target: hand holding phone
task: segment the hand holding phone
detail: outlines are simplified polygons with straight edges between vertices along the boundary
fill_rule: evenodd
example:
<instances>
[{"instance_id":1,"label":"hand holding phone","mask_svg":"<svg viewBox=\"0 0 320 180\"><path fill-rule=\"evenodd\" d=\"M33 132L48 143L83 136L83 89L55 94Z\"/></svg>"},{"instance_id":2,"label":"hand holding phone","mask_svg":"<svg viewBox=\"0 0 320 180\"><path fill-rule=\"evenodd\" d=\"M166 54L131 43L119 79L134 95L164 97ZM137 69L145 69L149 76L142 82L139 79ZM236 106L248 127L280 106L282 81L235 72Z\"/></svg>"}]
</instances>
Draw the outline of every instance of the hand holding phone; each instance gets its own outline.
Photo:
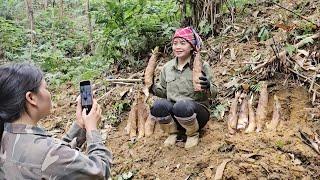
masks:
<instances>
[{"instance_id":1,"label":"hand holding phone","mask_svg":"<svg viewBox=\"0 0 320 180\"><path fill-rule=\"evenodd\" d=\"M81 82L80 83L80 91L81 101L81 105L82 109L86 109L86 114L89 114L90 110L91 111L93 103L93 97L91 85L90 81L83 81Z\"/></svg>"}]
</instances>

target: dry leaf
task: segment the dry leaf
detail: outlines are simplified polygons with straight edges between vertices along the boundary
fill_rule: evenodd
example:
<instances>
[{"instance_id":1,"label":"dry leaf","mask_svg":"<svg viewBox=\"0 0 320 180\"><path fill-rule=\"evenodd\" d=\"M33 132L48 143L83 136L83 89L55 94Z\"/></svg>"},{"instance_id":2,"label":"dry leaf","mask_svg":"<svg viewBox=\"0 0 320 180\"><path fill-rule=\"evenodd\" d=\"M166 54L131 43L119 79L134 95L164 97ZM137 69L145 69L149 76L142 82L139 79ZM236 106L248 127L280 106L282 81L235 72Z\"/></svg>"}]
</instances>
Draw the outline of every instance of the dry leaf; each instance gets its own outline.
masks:
<instances>
[{"instance_id":1,"label":"dry leaf","mask_svg":"<svg viewBox=\"0 0 320 180\"><path fill-rule=\"evenodd\" d=\"M231 161L231 159L225 159L217 168L216 173L214 179L215 180L221 180L223 177L223 172L227 163Z\"/></svg>"}]
</instances>

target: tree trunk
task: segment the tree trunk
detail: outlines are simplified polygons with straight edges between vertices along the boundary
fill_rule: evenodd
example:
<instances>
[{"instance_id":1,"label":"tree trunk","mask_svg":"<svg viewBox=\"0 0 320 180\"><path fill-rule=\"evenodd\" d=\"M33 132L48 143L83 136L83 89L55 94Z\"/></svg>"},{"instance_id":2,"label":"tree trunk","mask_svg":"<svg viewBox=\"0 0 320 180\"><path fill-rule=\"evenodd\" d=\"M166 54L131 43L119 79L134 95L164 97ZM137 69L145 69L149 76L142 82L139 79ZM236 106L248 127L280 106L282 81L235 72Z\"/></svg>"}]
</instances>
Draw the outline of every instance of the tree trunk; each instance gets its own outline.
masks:
<instances>
[{"instance_id":1,"label":"tree trunk","mask_svg":"<svg viewBox=\"0 0 320 180\"><path fill-rule=\"evenodd\" d=\"M64 14L64 0L60 0L60 16L59 16L61 20L63 18Z\"/></svg>"},{"instance_id":2,"label":"tree trunk","mask_svg":"<svg viewBox=\"0 0 320 180\"><path fill-rule=\"evenodd\" d=\"M26 6L27 15L29 20L30 26L30 39L31 43L30 50L30 61L32 56L32 51L33 45L35 41L35 29L34 22L33 9L32 4L33 6L33 1L31 0L25 0Z\"/></svg>"},{"instance_id":3,"label":"tree trunk","mask_svg":"<svg viewBox=\"0 0 320 180\"><path fill-rule=\"evenodd\" d=\"M199 23L202 21L206 21L206 23L211 25L213 32L213 33L217 33L219 30L221 22L221 18L218 18L217 14L219 14L221 8L226 1L227 0L189 0L189 2L192 12L192 23L193 27L199 28ZM182 12L183 12L185 7L182 7ZM181 14L184 15L184 13Z\"/></svg>"},{"instance_id":4,"label":"tree trunk","mask_svg":"<svg viewBox=\"0 0 320 180\"><path fill-rule=\"evenodd\" d=\"M86 10L88 22L89 37L90 49L90 53L92 54L94 50L93 38L92 34L93 30L91 23L90 7L90 3L89 0L86 0Z\"/></svg>"},{"instance_id":5,"label":"tree trunk","mask_svg":"<svg viewBox=\"0 0 320 180\"><path fill-rule=\"evenodd\" d=\"M48 6L48 0L44 0L44 9L47 10Z\"/></svg>"},{"instance_id":6,"label":"tree trunk","mask_svg":"<svg viewBox=\"0 0 320 180\"><path fill-rule=\"evenodd\" d=\"M55 23L51 23L51 30L53 33L52 32L51 36L52 41L53 49L56 49L56 39L55 32L56 34L55 27ZM54 22L56 21L55 8L55 0L53 0L52 3L51 14L51 18L53 21Z\"/></svg>"},{"instance_id":7,"label":"tree trunk","mask_svg":"<svg viewBox=\"0 0 320 180\"><path fill-rule=\"evenodd\" d=\"M182 11L182 19L185 19L186 17L186 10L187 4L186 0L183 0Z\"/></svg>"}]
</instances>

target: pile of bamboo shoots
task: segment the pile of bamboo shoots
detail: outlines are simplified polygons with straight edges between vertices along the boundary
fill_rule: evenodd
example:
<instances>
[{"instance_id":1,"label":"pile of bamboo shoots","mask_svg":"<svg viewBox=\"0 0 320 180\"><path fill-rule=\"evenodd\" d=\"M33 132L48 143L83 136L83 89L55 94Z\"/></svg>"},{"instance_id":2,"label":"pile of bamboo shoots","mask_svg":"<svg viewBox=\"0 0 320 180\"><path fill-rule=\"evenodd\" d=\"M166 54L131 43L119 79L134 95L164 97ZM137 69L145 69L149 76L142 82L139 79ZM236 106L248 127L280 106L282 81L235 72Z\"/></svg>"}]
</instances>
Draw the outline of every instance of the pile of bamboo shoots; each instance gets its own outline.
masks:
<instances>
[{"instance_id":1,"label":"pile of bamboo shoots","mask_svg":"<svg viewBox=\"0 0 320 180\"><path fill-rule=\"evenodd\" d=\"M139 139L145 136L149 136L154 133L155 126L155 122L151 120L150 115L150 109L147 103L146 103L149 96L149 90L152 86L154 82L154 72L156 68L157 64L157 60L160 53L159 52L159 48L155 47L149 60L144 75L144 86L141 90L139 87L135 95L135 99L128 117L128 121L126 129L127 134L129 134L130 140L133 142L135 142L137 138ZM138 137L137 137L137 133L138 133Z\"/></svg>"},{"instance_id":2,"label":"pile of bamboo shoots","mask_svg":"<svg viewBox=\"0 0 320 180\"><path fill-rule=\"evenodd\" d=\"M136 94L134 103L133 104L129 113L127 125L126 130L127 134L129 134L130 140L133 142L135 142L137 138L139 139L145 136L149 136L153 134L154 133L155 125L155 121L151 120L150 115L150 110L148 105L145 101L145 95L140 89ZM137 136L138 133L138 138Z\"/></svg>"},{"instance_id":3,"label":"pile of bamboo shoots","mask_svg":"<svg viewBox=\"0 0 320 180\"><path fill-rule=\"evenodd\" d=\"M267 82L263 81L262 84L258 103L257 107L256 112L254 111L253 100L253 94L248 100L248 94L249 88L244 88L243 93L237 92L235 93L235 97L232 102L229 113L228 122L228 132L232 135L239 131L243 131L246 133L250 133L255 131L259 132L263 130L265 123L268 130L275 131L280 121L281 117L281 106L279 102L278 97L274 94L273 113L271 122L266 122L267 118L268 95Z\"/></svg>"}]
</instances>

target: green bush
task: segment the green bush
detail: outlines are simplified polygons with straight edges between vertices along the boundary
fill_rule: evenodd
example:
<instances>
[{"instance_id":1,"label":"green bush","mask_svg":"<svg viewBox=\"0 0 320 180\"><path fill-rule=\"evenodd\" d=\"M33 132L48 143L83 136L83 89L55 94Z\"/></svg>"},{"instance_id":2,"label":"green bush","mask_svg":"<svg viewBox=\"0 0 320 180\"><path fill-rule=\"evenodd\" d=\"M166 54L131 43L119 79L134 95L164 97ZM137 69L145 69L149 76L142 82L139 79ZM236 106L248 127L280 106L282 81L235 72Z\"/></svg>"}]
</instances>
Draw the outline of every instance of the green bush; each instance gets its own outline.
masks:
<instances>
[{"instance_id":1,"label":"green bush","mask_svg":"<svg viewBox=\"0 0 320 180\"><path fill-rule=\"evenodd\" d=\"M129 66L134 67L138 67L139 63L138 59L150 52L150 50L156 46L164 46L170 39L174 29L179 26L180 15L178 6L175 1L166 0L162 1L156 0L131 0L115 1L107 0L101 8L95 7L96 6L101 6L101 3L94 4L93 9L99 9L98 11L92 11L96 19L96 23L103 27L103 32L99 34L96 34L96 38L101 39L98 43L98 51L106 58L115 63L120 64L124 67Z\"/></svg>"},{"instance_id":2,"label":"green bush","mask_svg":"<svg viewBox=\"0 0 320 180\"><path fill-rule=\"evenodd\" d=\"M2 17L0 17L0 47L4 50L5 56L6 59L11 60L15 60L20 59L19 56L21 56L25 50L24 46L27 44L26 33L23 28L15 24L10 20L7 20Z\"/></svg>"},{"instance_id":3,"label":"green bush","mask_svg":"<svg viewBox=\"0 0 320 180\"><path fill-rule=\"evenodd\" d=\"M164 47L168 43L175 28L179 26L180 18L180 11L177 2L172 0L124 0L120 1L108 0L92 0L90 10L92 19L93 33L93 38L95 46L95 50L91 55L88 36L87 17L84 8L84 1L76 2L64 1L64 16L60 18L59 11L59 4L53 7L51 3L47 9L43 9L43 2L33 1L35 29L35 42L31 46L29 34L29 24L26 12L24 1L12 0L0 1L0 48L4 50L5 54L5 58L14 61L21 61L30 58L41 66L46 73L51 84L58 85L67 81L71 81L76 82L83 79L92 79L99 76L113 64L117 64L120 68L129 67L138 70L142 69L143 58L148 56L151 50L156 46Z\"/></svg>"}]
</instances>

